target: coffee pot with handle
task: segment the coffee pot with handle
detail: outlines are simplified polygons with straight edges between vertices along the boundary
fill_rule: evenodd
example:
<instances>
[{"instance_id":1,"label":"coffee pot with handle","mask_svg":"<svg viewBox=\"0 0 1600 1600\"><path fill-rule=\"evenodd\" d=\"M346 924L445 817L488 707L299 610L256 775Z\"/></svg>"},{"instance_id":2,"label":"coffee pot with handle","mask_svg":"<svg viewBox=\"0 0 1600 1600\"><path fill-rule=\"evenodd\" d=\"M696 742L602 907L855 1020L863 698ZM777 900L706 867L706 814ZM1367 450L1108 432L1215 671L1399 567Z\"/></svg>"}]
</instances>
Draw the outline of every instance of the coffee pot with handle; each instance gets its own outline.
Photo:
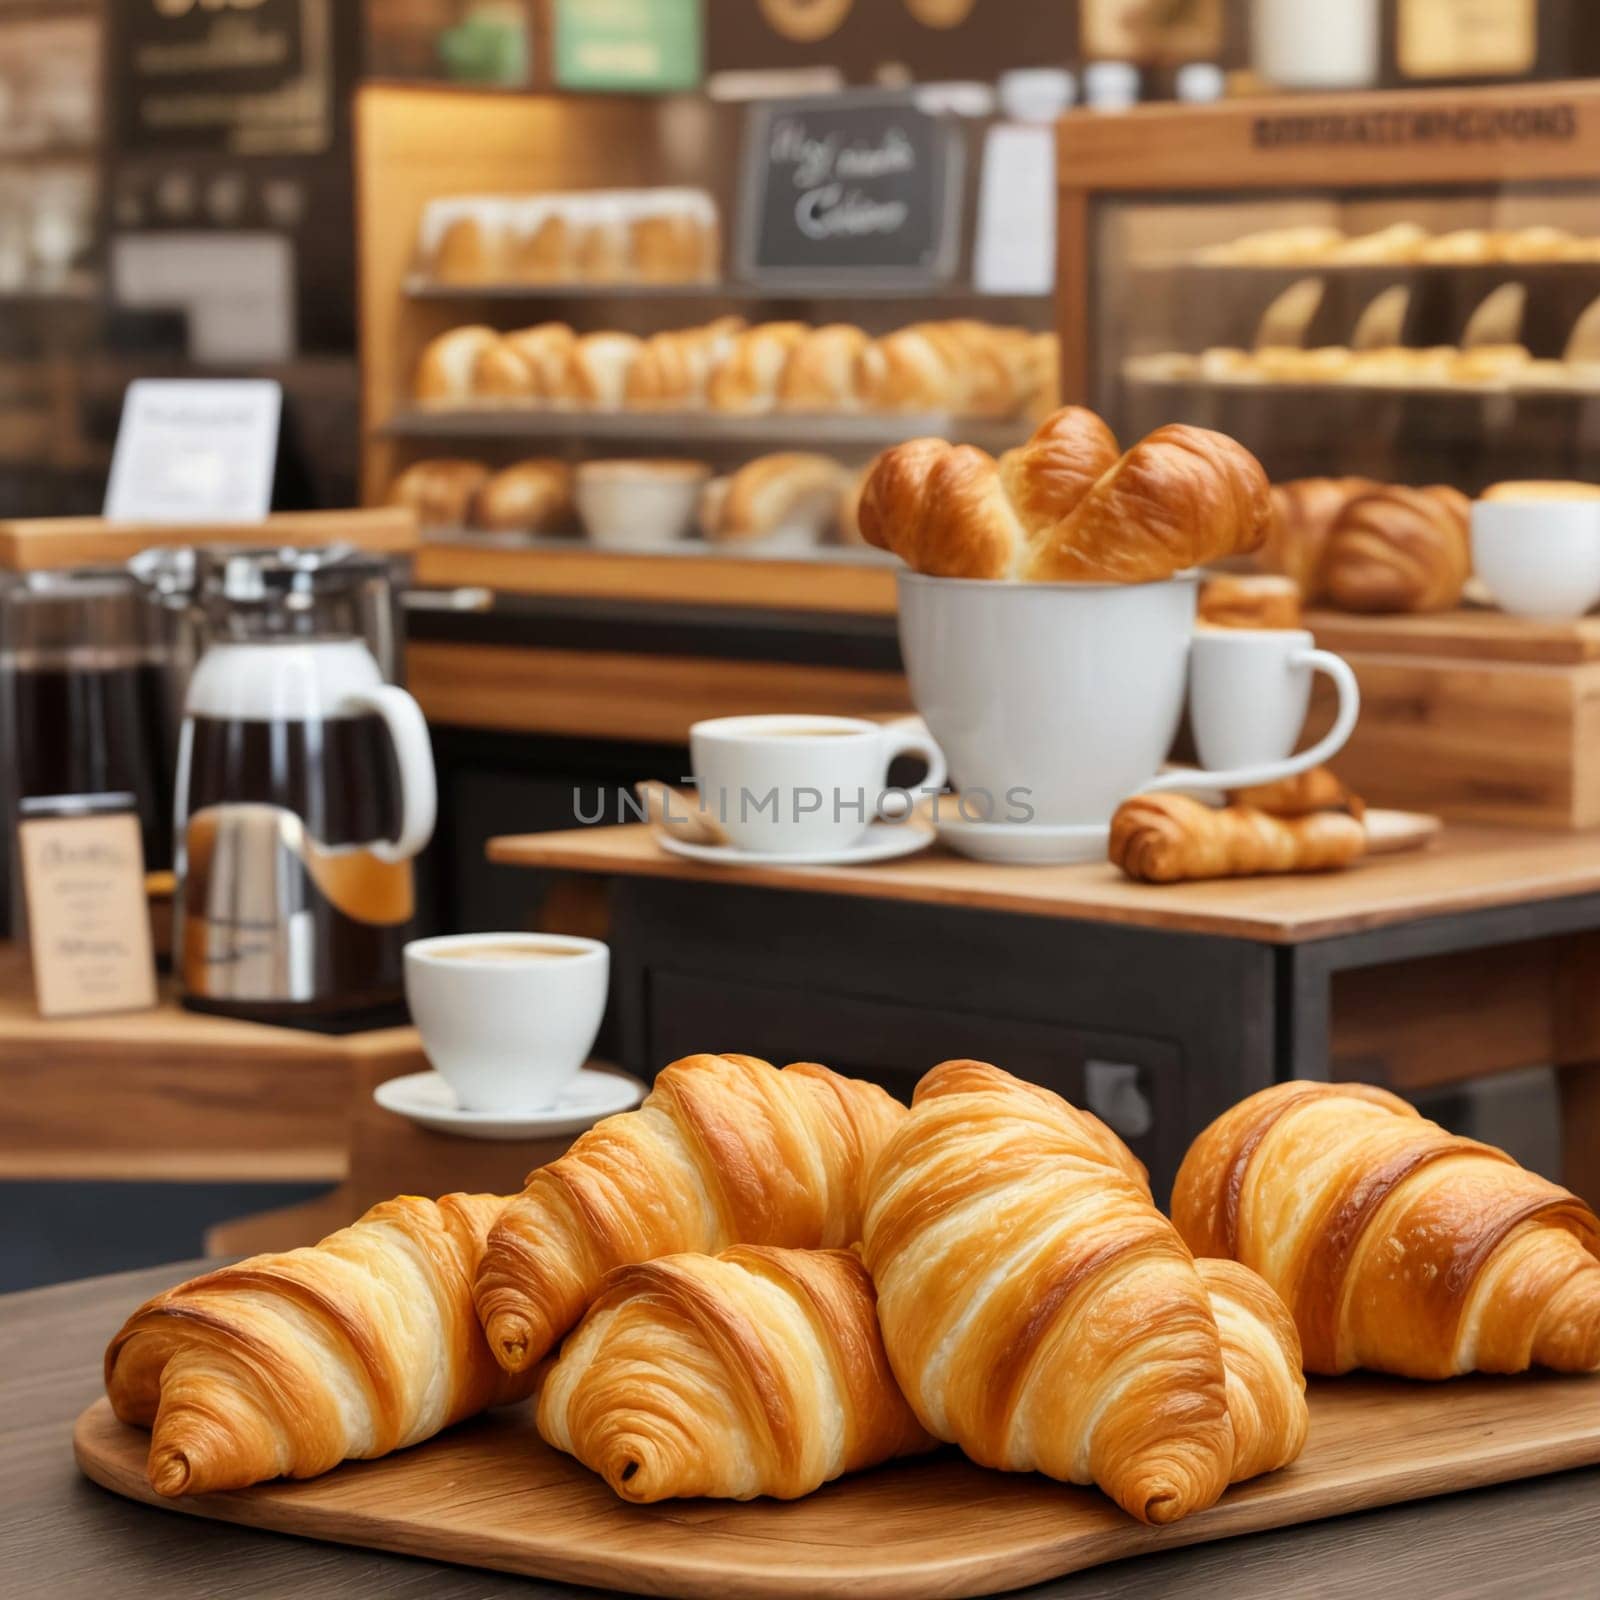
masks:
<instances>
[{"instance_id":1,"label":"coffee pot with handle","mask_svg":"<svg viewBox=\"0 0 1600 1600\"><path fill-rule=\"evenodd\" d=\"M207 642L188 684L176 784L177 917L175 951L185 1002L194 1009L320 1028L342 1028L399 1016L403 989L401 950L415 930L414 861L432 839L436 809L436 779L428 730L421 709L406 691L386 681L363 624L367 597L384 575L382 563L340 548L324 551L220 551L199 553L194 588Z\"/></svg>"}]
</instances>

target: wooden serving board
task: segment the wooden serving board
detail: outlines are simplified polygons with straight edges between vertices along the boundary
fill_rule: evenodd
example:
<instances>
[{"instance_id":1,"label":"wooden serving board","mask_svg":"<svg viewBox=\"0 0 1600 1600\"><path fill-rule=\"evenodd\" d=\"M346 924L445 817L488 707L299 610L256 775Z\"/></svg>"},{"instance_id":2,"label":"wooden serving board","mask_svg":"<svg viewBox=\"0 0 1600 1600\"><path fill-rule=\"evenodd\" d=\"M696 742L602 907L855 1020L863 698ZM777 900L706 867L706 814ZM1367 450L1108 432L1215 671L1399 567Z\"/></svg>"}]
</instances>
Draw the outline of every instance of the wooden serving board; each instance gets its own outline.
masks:
<instances>
[{"instance_id":1,"label":"wooden serving board","mask_svg":"<svg viewBox=\"0 0 1600 1600\"><path fill-rule=\"evenodd\" d=\"M146 1434L118 1423L103 1398L80 1417L73 1437L78 1464L87 1477L119 1494L172 1510L284 1532L544 1578L648 1594L729 1600L916 1600L993 1594L1115 1560L1600 1462L1600 1379L1534 1376L1428 1385L1364 1378L1313 1382L1311 1439L1302 1458L1284 1472L1232 1489L1216 1507L1163 1530L1144 1528L1095 1491L979 1469L952 1452L858 1475L794 1503L685 1501L636 1508L617 1499L599 1478L540 1442L527 1407L474 1421L415 1450L372 1463L350 1463L320 1479L172 1501L161 1500L145 1483Z\"/></svg>"}]
</instances>

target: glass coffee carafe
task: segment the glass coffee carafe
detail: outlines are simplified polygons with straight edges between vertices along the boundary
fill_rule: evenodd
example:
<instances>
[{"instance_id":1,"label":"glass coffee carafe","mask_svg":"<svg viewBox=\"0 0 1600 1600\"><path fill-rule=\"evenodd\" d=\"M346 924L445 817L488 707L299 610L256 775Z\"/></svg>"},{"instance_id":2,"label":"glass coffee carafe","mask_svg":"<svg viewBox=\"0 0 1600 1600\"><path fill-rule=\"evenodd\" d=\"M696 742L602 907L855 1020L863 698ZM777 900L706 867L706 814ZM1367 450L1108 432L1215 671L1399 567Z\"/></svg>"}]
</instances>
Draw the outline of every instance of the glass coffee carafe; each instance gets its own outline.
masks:
<instances>
[{"instance_id":1,"label":"glass coffee carafe","mask_svg":"<svg viewBox=\"0 0 1600 1600\"><path fill-rule=\"evenodd\" d=\"M12 887L11 927L19 933L24 921L14 858L15 826L21 802L70 797L131 794L140 818L147 873L172 867L173 778L178 707L182 693L186 632L178 614L130 570L118 567L0 575L0 784Z\"/></svg>"},{"instance_id":2,"label":"glass coffee carafe","mask_svg":"<svg viewBox=\"0 0 1600 1600\"><path fill-rule=\"evenodd\" d=\"M341 548L325 551L199 552L194 584L206 645L188 685L176 777L177 961L186 1003L195 1009L321 1028L356 1027L398 1015L402 999L401 949L414 930L414 861L433 835L437 788L428 729L416 701L386 679L370 639L371 618L387 616L388 573L383 563Z\"/></svg>"}]
</instances>

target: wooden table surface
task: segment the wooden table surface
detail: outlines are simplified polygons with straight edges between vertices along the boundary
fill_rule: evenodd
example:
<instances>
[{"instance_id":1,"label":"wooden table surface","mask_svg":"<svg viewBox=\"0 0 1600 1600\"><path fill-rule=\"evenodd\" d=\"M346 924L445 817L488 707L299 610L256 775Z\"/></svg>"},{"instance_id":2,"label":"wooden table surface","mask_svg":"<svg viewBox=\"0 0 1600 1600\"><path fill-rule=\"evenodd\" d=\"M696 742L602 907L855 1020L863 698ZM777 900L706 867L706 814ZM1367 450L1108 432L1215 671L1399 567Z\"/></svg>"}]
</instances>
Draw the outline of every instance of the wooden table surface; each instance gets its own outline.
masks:
<instances>
[{"instance_id":1,"label":"wooden table surface","mask_svg":"<svg viewBox=\"0 0 1600 1600\"><path fill-rule=\"evenodd\" d=\"M1600 890L1600 836L1450 825L1426 850L1372 858L1342 873L1165 886L1136 884L1106 863L1050 867L997 866L966 860L940 847L899 861L863 867L725 868L691 862L660 849L646 824L501 838L490 842L491 861L534 868L755 886L938 904L1293 944L1426 918L1513 904L1558 899Z\"/></svg>"},{"instance_id":2,"label":"wooden table surface","mask_svg":"<svg viewBox=\"0 0 1600 1600\"><path fill-rule=\"evenodd\" d=\"M69 1441L74 1418L99 1394L102 1347L129 1311L150 1294L199 1270L198 1262L70 1284L0 1300L0 1549L5 1550L7 1592L30 1597L140 1600L406 1599L488 1600L492 1597L582 1597L595 1592L173 1517L111 1496L78 1477ZM1417 1600L1562 1600L1592 1594L1600 1560L1600 1468L1215 1544L1090 1571L1029 1591L1030 1600L1149 1600L1178 1593L1197 1600L1378 1600L1389 1595Z\"/></svg>"}]
</instances>

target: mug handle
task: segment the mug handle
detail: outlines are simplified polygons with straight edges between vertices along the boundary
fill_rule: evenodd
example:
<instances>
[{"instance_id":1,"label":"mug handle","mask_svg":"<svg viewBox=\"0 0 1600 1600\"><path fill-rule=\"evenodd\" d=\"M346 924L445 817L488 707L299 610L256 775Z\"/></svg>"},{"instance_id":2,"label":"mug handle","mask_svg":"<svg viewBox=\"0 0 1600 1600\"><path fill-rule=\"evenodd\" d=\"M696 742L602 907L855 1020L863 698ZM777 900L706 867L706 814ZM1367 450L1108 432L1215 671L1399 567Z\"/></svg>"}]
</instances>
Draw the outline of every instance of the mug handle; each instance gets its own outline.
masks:
<instances>
[{"instance_id":1,"label":"mug handle","mask_svg":"<svg viewBox=\"0 0 1600 1600\"><path fill-rule=\"evenodd\" d=\"M1138 793L1153 793L1197 787L1236 789L1272 783L1299 775L1332 759L1347 743L1356 725L1360 708L1360 690L1354 672L1342 657L1319 648L1298 652L1289 658L1289 665L1325 672L1334 682L1339 696L1339 710L1333 727L1325 738L1311 749L1278 762L1218 772L1189 768L1161 775L1141 787Z\"/></svg>"},{"instance_id":2,"label":"mug handle","mask_svg":"<svg viewBox=\"0 0 1600 1600\"><path fill-rule=\"evenodd\" d=\"M433 836L437 814L437 780L427 722L419 705L407 691L391 684L347 695L346 706L377 715L384 722L394 750L401 781L401 819L397 838L373 843L370 851L380 860L393 863L411 859L423 851Z\"/></svg>"},{"instance_id":3,"label":"mug handle","mask_svg":"<svg viewBox=\"0 0 1600 1600\"><path fill-rule=\"evenodd\" d=\"M895 760L906 755L918 756L926 762L928 769L920 787L937 793L943 790L948 780L948 768L945 756L921 717L911 716L884 725L883 732L890 745L884 767L885 776ZM880 802L878 816L885 820L902 821L916 803L914 796L911 807L887 804L891 796L886 794Z\"/></svg>"}]
</instances>

